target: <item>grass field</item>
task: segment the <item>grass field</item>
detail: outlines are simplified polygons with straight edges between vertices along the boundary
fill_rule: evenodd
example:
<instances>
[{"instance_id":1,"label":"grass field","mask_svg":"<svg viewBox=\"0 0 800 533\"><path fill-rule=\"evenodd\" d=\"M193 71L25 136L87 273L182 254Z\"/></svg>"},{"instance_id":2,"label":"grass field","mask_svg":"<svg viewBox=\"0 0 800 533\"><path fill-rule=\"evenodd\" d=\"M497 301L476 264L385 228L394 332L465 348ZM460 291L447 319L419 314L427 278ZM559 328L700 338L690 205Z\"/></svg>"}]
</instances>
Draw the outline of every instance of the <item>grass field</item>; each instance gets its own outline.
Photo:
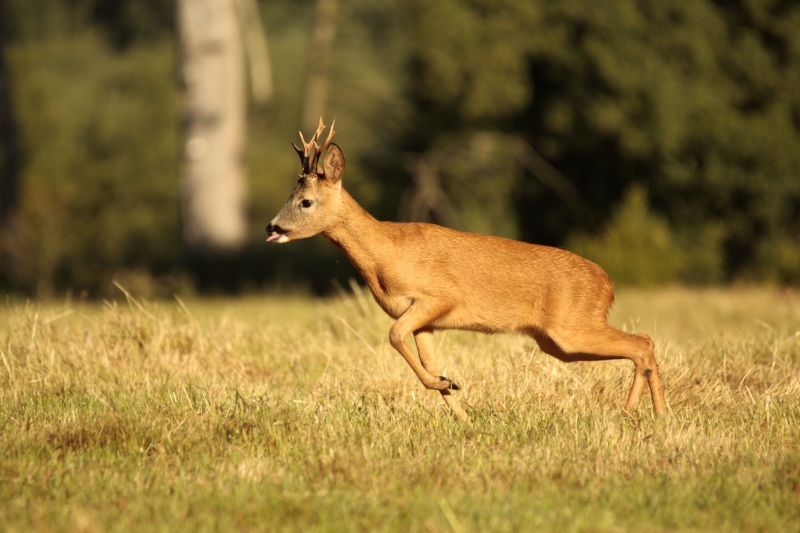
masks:
<instances>
[{"instance_id":1,"label":"grass field","mask_svg":"<svg viewBox=\"0 0 800 533\"><path fill-rule=\"evenodd\" d=\"M0 530L5 531L559 531L800 531L800 293L765 289L694 290L675 288L648 291L620 290L610 321L617 326L650 334L656 342L670 415L656 421L647 396L634 414L621 412L633 371L629 362L563 364L541 353L529 338L453 332L437 334L438 360L464 389L457 394L474 420L470 426L449 417L437 393L426 391L388 342L389 321L363 291L325 301L276 296L152 303L124 300L107 304L10 302L0 311Z\"/></svg>"}]
</instances>

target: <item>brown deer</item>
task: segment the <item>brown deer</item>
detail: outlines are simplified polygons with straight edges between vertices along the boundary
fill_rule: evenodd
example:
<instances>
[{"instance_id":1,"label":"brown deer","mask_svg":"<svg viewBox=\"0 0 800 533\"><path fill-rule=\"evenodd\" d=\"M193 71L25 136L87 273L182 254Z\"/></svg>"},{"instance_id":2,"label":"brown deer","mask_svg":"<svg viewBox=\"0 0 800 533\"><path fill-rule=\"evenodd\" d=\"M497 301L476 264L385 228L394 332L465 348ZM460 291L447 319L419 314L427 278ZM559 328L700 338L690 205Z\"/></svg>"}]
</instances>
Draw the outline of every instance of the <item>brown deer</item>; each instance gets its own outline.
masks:
<instances>
[{"instance_id":1,"label":"brown deer","mask_svg":"<svg viewBox=\"0 0 800 533\"><path fill-rule=\"evenodd\" d=\"M300 157L303 170L286 204L266 228L269 242L284 243L321 234L342 250L363 277L381 308L396 320L390 330L390 341L427 389L438 390L457 418L470 419L449 391L460 389L455 383L441 375L433 356L435 330L455 329L494 333L522 333L533 337L543 351L565 362L631 359L636 368L625 410L636 408L646 382L648 383L656 415L666 412L653 341L646 335L625 333L607 324L607 313L614 299L612 285L603 268L568 251L495 237L460 232L433 224L381 222L372 217L341 186L346 163L339 147L330 142L335 133L333 125L323 146L316 143L325 127L320 119L319 128L308 143L300 132L303 150L292 144ZM418 352L418 361L404 339L413 332ZM322 172L317 168L320 155L326 150Z\"/></svg>"}]
</instances>

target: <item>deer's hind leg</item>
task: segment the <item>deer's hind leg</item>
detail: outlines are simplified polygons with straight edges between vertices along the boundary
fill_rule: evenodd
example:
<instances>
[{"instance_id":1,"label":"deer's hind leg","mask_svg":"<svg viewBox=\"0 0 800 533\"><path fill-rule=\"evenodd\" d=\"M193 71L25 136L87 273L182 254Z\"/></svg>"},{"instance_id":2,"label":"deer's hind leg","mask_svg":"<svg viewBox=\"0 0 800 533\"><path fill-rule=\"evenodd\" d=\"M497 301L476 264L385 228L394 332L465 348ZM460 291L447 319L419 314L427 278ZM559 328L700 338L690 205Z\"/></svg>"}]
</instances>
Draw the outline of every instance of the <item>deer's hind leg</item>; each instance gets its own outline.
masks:
<instances>
[{"instance_id":1,"label":"deer's hind leg","mask_svg":"<svg viewBox=\"0 0 800 533\"><path fill-rule=\"evenodd\" d=\"M645 385L649 385L655 413L663 415L666 411L658 366L654 354L654 344L648 335L632 334L626 333L605 324L597 329L586 329L568 334L553 331L537 332L533 335L542 350L564 362L587 361L597 361L619 359L630 359L635 364L634 380L625 407L628 412L637 406Z\"/></svg>"},{"instance_id":2,"label":"deer's hind leg","mask_svg":"<svg viewBox=\"0 0 800 533\"><path fill-rule=\"evenodd\" d=\"M440 375L440 371L437 364L433 359L434 347L434 338L433 329L429 328L423 328L414 332L414 338L416 343L420 361L425 369L434 376ZM468 415L461 406L449 390L439 390L441 396L452 412L455 417L468 422L470 420Z\"/></svg>"}]
</instances>

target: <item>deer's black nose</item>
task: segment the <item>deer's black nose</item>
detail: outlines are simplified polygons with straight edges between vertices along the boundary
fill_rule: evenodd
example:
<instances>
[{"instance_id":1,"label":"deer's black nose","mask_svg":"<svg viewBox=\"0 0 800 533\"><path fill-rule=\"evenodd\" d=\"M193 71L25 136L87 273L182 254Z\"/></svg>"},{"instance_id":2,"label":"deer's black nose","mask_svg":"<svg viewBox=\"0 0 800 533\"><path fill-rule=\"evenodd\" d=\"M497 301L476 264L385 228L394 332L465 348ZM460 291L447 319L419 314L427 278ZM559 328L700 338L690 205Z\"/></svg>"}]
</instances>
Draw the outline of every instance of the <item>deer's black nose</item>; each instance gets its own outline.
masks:
<instances>
[{"instance_id":1,"label":"deer's black nose","mask_svg":"<svg viewBox=\"0 0 800 533\"><path fill-rule=\"evenodd\" d=\"M269 235L273 233L284 234L288 231L284 229L278 225L270 223L266 226L266 230Z\"/></svg>"}]
</instances>

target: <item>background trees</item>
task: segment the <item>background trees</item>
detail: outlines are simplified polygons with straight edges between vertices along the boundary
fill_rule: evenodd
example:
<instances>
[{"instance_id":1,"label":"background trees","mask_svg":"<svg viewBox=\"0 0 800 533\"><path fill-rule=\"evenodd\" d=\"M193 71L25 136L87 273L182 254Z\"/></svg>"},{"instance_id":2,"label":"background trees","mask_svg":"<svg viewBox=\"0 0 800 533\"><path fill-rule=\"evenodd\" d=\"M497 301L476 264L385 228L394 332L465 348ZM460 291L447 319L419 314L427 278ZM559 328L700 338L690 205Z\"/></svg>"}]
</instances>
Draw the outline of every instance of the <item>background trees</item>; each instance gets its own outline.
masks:
<instances>
[{"instance_id":1,"label":"background trees","mask_svg":"<svg viewBox=\"0 0 800 533\"><path fill-rule=\"evenodd\" d=\"M522 238L560 245L571 231L597 232L633 182L644 186L654 209L667 219L683 250L715 248L725 264L723 277L764 276L782 280L797 279L796 261L788 251L797 248L800 153L800 91L796 91L800 66L800 10L795 2L614 2L612 6L580 1L530 3L510 1L502 2L418 2L412 90L422 124L453 124L454 131L475 128L514 132L529 141L576 186L585 200L579 209L567 209L554 190L521 169L512 194ZM709 280L720 276L713 260L709 265L688 265L682 274L692 279ZM444 18L453 22L444 29L436 22Z\"/></svg>"},{"instance_id":2,"label":"background trees","mask_svg":"<svg viewBox=\"0 0 800 533\"><path fill-rule=\"evenodd\" d=\"M669 281L714 282L744 279L800 283L800 7L794 2L759 0L678 2L620 1L602 5L588 0L415 0L411 2L342 0L337 7L336 37L330 50L326 117L336 117L348 163L348 189L373 212L394 220L400 215L431 219L467 229L574 248L601 262L619 282L654 283ZM263 245L263 226L283 203L296 173L296 159L288 144L302 123L309 78L316 2L277 1L259 4L269 37L275 92L271 107L250 107L245 161L249 171L248 234L244 251L212 263L194 264L182 244L178 194L180 120L177 85L174 4L154 0L6 0L5 46L21 140L20 199L14 237L6 242L0 276L8 289L50 292L71 288L99 294L115 275L140 285L142 291L167 293L191 285L239 290L250 286L308 284L316 290L327 290L330 278L353 274L327 242L313 240L278 249Z\"/></svg>"}]
</instances>

